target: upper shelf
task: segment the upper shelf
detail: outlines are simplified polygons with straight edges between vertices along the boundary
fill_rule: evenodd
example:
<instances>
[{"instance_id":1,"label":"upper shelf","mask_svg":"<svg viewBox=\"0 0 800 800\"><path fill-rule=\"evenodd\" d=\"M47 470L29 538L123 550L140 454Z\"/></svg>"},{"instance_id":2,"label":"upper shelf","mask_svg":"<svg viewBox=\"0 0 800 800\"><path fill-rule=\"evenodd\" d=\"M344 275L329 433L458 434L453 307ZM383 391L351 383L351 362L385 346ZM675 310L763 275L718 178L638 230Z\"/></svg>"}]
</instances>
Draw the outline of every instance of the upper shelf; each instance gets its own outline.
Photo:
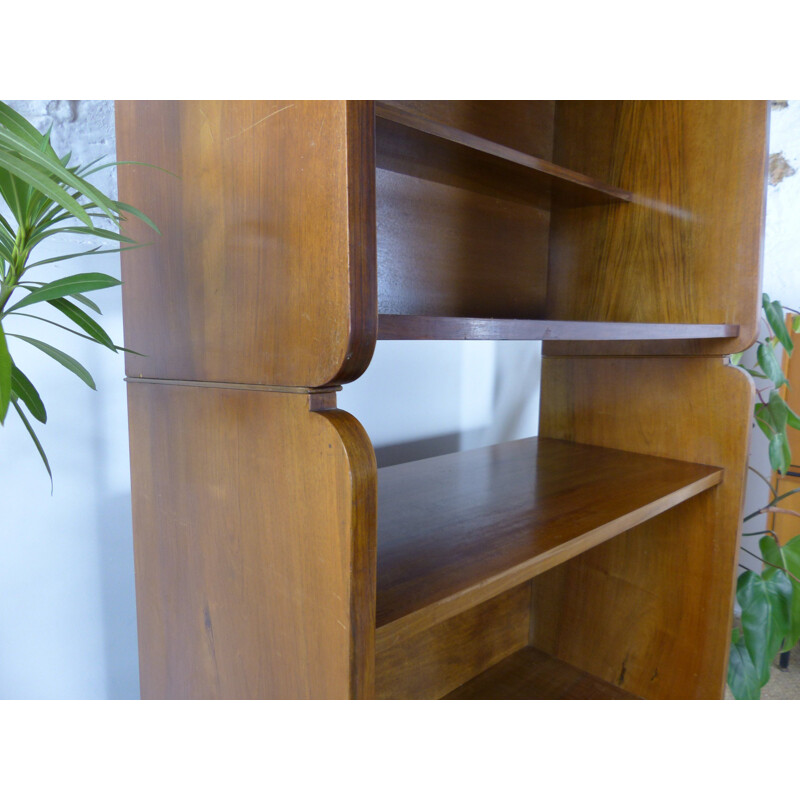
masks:
<instances>
[{"instance_id":1,"label":"upper shelf","mask_svg":"<svg viewBox=\"0 0 800 800\"><path fill-rule=\"evenodd\" d=\"M532 191L562 206L580 206L632 201L632 193L545 160L432 120L386 103L375 102L377 137L377 166L392 171L414 174L422 167L435 170L421 176L447 181L458 175L460 180L474 183L473 188L494 189L506 193L515 189L514 182L523 184L517 189ZM459 166L457 171L447 167L455 163Z\"/></svg>"},{"instance_id":2,"label":"upper shelf","mask_svg":"<svg viewBox=\"0 0 800 800\"><path fill-rule=\"evenodd\" d=\"M601 341L677 340L737 337L739 325L606 322L448 317L380 314L378 322L378 339L391 340L492 340Z\"/></svg>"},{"instance_id":3,"label":"upper shelf","mask_svg":"<svg viewBox=\"0 0 800 800\"><path fill-rule=\"evenodd\" d=\"M377 637L385 646L451 617L529 579L721 482L722 470L718 468L551 439L533 438L379 469L378 520Z\"/></svg>"}]
</instances>

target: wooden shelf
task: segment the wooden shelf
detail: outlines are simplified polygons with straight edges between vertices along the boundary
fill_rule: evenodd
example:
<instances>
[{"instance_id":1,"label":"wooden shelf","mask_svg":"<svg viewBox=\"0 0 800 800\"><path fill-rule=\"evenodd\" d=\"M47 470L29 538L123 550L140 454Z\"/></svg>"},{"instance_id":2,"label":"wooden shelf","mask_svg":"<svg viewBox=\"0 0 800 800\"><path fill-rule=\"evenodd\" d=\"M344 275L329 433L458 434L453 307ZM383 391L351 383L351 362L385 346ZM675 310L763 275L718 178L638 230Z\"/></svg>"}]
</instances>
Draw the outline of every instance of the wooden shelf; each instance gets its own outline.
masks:
<instances>
[{"instance_id":1,"label":"wooden shelf","mask_svg":"<svg viewBox=\"0 0 800 800\"><path fill-rule=\"evenodd\" d=\"M466 610L650 518L721 482L722 472L719 468L544 438L532 438L380 469L378 515L377 635L380 646L389 645Z\"/></svg>"},{"instance_id":2,"label":"wooden shelf","mask_svg":"<svg viewBox=\"0 0 800 800\"><path fill-rule=\"evenodd\" d=\"M447 695L443 699L456 700L480 699L489 700L632 700L641 698L531 647L524 647Z\"/></svg>"},{"instance_id":3,"label":"wooden shelf","mask_svg":"<svg viewBox=\"0 0 800 800\"><path fill-rule=\"evenodd\" d=\"M632 193L537 157L429 119L385 102L375 103L377 142L377 167L412 174L423 168L440 169L438 179L459 176L460 181L472 181L475 189L496 189L503 192L513 191L515 181L561 206L578 206L625 202L632 201Z\"/></svg>"},{"instance_id":4,"label":"wooden shelf","mask_svg":"<svg viewBox=\"0 0 800 800\"><path fill-rule=\"evenodd\" d=\"M606 322L450 317L385 314L380 314L378 321L378 339L391 340L500 340L597 341L674 340L729 338L738 336L740 326L727 324L683 324Z\"/></svg>"}]
</instances>

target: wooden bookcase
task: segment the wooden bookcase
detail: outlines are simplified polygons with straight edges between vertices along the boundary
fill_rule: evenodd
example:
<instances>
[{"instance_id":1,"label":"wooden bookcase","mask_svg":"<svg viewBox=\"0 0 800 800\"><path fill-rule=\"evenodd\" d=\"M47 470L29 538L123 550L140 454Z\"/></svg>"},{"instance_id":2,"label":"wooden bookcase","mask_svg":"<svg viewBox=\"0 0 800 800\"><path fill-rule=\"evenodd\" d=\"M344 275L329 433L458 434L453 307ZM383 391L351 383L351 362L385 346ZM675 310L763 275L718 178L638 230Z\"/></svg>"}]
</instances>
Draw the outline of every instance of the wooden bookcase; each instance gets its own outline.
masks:
<instances>
[{"instance_id":1,"label":"wooden bookcase","mask_svg":"<svg viewBox=\"0 0 800 800\"><path fill-rule=\"evenodd\" d=\"M724 354L744 350L756 336L767 153L765 102L571 101L215 102L118 102L118 158L156 164L181 178L135 166L120 172L120 196L155 218L164 233L152 246L123 253L125 344L145 357L127 353L137 598L142 696L164 698L721 698L725 682L753 387L745 374L724 364ZM366 371L377 339L543 339L540 437L378 469L370 440L357 419L337 407L336 389Z\"/></svg>"}]
</instances>

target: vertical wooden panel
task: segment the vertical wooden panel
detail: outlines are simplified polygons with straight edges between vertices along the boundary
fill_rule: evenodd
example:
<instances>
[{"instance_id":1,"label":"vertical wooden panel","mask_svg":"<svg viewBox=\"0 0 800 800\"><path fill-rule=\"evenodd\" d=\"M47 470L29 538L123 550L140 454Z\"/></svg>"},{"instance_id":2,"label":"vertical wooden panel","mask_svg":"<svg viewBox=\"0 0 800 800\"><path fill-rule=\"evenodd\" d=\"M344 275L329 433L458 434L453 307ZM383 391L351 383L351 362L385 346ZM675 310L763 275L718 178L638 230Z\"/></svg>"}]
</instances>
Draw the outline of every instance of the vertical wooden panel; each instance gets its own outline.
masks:
<instances>
[{"instance_id":1,"label":"vertical wooden panel","mask_svg":"<svg viewBox=\"0 0 800 800\"><path fill-rule=\"evenodd\" d=\"M138 166L120 168L120 195L156 219L164 234L150 247L123 253L125 336L127 346L147 356L125 355L128 376L282 385L319 386L353 379L365 369L374 348L377 307L375 279L374 124L372 103L290 101L118 102L117 107L118 158L152 163L177 174L179 178ZM135 220L125 229L136 236L153 237Z\"/></svg>"},{"instance_id":2,"label":"vertical wooden panel","mask_svg":"<svg viewBox=\"0 0 800 800\"><path fill-rule=\"evenodd\" d=\"M747 421L753 399L752 381L741 371L724 366L722 359L544 358L540 431L542 435L720 466L726 469L721 485L533 580L533 645L640 696L659 698L722 698L726 671L749 435Z\"/></svg>"},{"instance_id":3,"label":"vertical wooden panel","mask_svg":"<svg viewBox=\"0 0 800 800\"><path fill-rule=\"evenodd\" d=\"M606 320L687 323L740 324L740 336L735 340L626 344L546 344L546 354L719 353L739 352L751 344L757 332L766 178L768 108L766 102L702 102L646 101L583 102L565 101L556 104L555 162L634 193L634 203L553 211L550 248L548 316L554 319Z\"/></svg>"},{"instance_id":4,"label":"vertical wooden panel","mask_svg":"<svg viewBox=\"0 0 800 800\"><path fill-rule=\"evenodd\" d=\"M342 410L309 411L309 395L138 383L129 385L135 556L142 694L145 698L340 698L372 696L374 681L376 468L372 448L361 426Z\"/></svg>"}]
</instances>

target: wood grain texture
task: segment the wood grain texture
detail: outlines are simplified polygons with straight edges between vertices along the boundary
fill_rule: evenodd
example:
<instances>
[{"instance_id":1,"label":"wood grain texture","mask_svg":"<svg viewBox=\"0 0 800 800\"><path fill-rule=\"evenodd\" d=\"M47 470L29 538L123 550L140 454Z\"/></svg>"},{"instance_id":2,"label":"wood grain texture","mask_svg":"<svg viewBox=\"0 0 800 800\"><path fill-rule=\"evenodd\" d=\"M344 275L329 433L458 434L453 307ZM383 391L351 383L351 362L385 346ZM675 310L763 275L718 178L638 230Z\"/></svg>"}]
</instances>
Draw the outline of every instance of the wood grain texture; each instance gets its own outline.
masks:
<instances>
[{"instance_id":1,"label":"wood grain texture","mask_svg":"<svg viewBox=\"0 0 800 800\"><path fill-rule=\"evenodd\" d=\"M548 208L552 199L566 206L578 206L630 201L631 194L546 160L388 104L376 103L378 151L378 163L382 168L415 174L422 165L441 174L444 182L467 177L473 179L478 190L505 194L518 185L521 192L530 191L534 203L536 195L540 195Z\"/></svg>"},{"instance_id":2,"label":"wood grain texture","mask_svg":"<svg viewBox=\"0 0 800 800\"><path fill-rule=\"evenodd\" d=\"M134 535L142 697L149 698L370 698L374 690L375 466L373 450L361 426L342 410L309 411L309 397L304 395L129 383Z\"/></svg>"},{"instance_id":3,"label":"wood grain texture","mask_svg":"<svg viewBox=\"0 0 800 800\"><path fill-rule=\"evenodd\" d=\"M719 483L722 475L717 468L546 439L532 438L381 469L378 474L379 488L377 608L378 638L381 648L470 608L558 564Z\"/></svg>"},{"instance_id":4,"label":"wood grain texture","mask_svg":"<svg viewBox=\"0 0 800 800\"><path fill-rule=\"evenodd\" d=\"M379 314L377 339L416 340L546 340L592 341L603 340L615 341L737 337L739 328L735 325L690 325L607 322L588 322L553 320L439 317L405 315Z\"/></svg>"},{"instance_id":5,"label":"wood grain texture","mask_svg":"<svg viewBox=\"0 0 800 800\"><path fill-rule=\"evenodd\" d=\"M458 186L378 169L376 179L377 205L378 301L379 313L441 316L529 318L544 317L547 287L547 257L549 230L549 209L475 192Z\"/></svg>"},{"instance_id":6,"label":"wood grain texture","mask_svg":"<svg viewBox=\"0 0 800 800\"><path fill-rule=\"evenodd\" d=\"M381 109L392 109L450 127L538 158L552 161L555 101L512 101L442 100L436 101L414 100L394 100L376 102Z\"/></svg>"},{"instance_id":7,"label":"wood grain texture","mask_svg":"<svg viewBox=\"0 0 800 800\"><path fill-rule=\"evenodd\" d=\"M640 698L531 647L526 647L513 654L495 666L449 694L443 699L454 700L629 700Z\"/></svg>"},{"instance_id":8,"label":"wood grain texture","mask_svg":"<svg viewBox=\"0 0 800 800\"><path fill-rule=\"evenodd\" d=\"M164 234L149 247L122 253L125 344L147 357L125 354L128 376L307 386L321 386L354 379L367 367L374 347L376 319L374 163L374 120L371 102L255 101L117 102L117 150L119 159L145 161L176 173L179 179L158 171L136 166L119 169L119 195L156 219ZM136 237L146 232L136 220L125 228Z\"/></svg>"},{"instance_id":9,"label":"wood grain texture","mask_svg":"<svg viewBox=\"0 0 800 800\"><path fill-rule=\"evenodd\" d=\"M527 644L530 624L530 587L527 583L397 644L376 650L376 699L437 699Z\"/></svg>"},{"instance_id":10,"label":"wood grain texture","mask_svg":"<svg viewBox=\"0 0 800 800\"><path fill-rule=\"evenodd\" d=\"M618 447L658 456L708 461L726 469L722 484L534 579L532 645L608 681L647 698L721 699L727 666L749 436L748 420L753 399L752 381L741 371L724 366L722 359L545 358L543 362L540 433L604 447Z\"/></svg>"},{"instance_id":11,"label":"wood grain texture","mask_svg":"<svg viewBox=\"0 0 800 800\"><path fill-rule=\"evenodd\" d=\"M633 203L580 209L553 209L551 227L547 318L683 323L740 324L740 335L734 342L683 342L628 344L547 344L545 354L720 354L745 350L757 333L766 180L768 108L766 102L562 101L557 104L554 162L633 192Z\"/></svg>"}]
</instances>

